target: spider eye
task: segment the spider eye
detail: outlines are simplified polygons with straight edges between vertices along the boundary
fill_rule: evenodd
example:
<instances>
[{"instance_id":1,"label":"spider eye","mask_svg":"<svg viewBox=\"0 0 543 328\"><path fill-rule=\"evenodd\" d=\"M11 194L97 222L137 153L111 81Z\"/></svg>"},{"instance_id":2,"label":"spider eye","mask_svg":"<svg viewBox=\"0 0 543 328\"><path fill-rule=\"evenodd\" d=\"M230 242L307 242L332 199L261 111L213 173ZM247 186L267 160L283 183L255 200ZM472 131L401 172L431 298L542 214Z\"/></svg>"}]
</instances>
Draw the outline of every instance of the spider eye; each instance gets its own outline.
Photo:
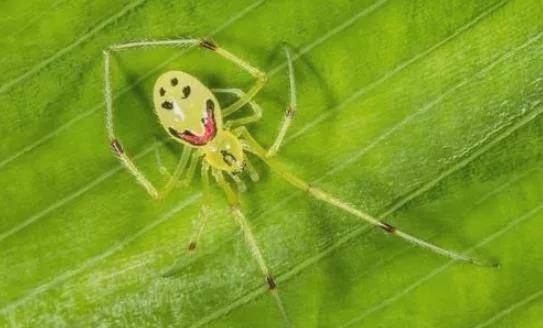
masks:
<instances>
[{"instance_id":1,"label":"spider eye","mask_svg":"<svg viewBox=\"0 0 543 328\"><path fill-rule=\"evenodd\" d=\"M186 86L182 89L183 95L184 97L182 98L186 98L190 95L191 91L190 85L189 87L188 85Z\"/></svg>"},{"instance_id":2,"label":"spider eye","mask_svg":"<svg viewBox=\"0 0 543 328\"><path fill-rule=\"evenodd\" d=\"M173 103L168 101L165 101L161 104L162 108L169 110L173 109Z\"/></svg>"},{"instance_id":3,"label":"spider eye","mask_svg":"<svg viewBox=\"0 0 543 328\"><path fill-rule=\"evenodd\" d=\"M172 78L171 81L170 80L172 86L176 86L178 83L179 82L177 78Z\"/></svg>"}]
</instances>

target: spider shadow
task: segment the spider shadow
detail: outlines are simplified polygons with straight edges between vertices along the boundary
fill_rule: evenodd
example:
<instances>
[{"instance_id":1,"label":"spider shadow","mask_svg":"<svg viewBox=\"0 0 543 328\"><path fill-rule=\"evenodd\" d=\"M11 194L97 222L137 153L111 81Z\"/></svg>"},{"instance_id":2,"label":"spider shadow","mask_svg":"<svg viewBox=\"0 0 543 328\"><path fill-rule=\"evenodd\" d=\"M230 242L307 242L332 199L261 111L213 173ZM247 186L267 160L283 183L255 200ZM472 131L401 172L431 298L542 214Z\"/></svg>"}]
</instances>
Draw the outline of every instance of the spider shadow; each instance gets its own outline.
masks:
<instances>
[{"instance_id":1,"label":"spider shadow","mask_svg":"<svg viewBox=\"0 0 543 328\"><path fill-rule=\"evenodd\" d=\"M266 68L272 67L266 71L272 71L277 67L281 65L286 65L280 70L284 70L283 75L285 82L285 92L280 94L270 92L265 86L257 96L274 105L278 108L285 108L288 104L288 93L286 60L286 56L283 49L286 47L291 51L291 56L295 58L293 63L296 81L297 86L302 85L308 76L312 77L316 80L315 84L319 86L317 91L324 93L324 104L323 113L327 109L335 106L339 103L338 99L323 76L312 61L303 54L299 56L297 55L302 51L297 47L285 41L270 50L263 47L259 47L253 43L243 46L249 49L251 53L262 54L268 53L269 55L261 55ZM212 76L210 80L212 86L221 85L225 85L222 80L216 76ZM222 43L235 44L240 41L230 38L223 38ZM254 129L259 130L259 124L255 124ZM264 115L266 115L266 109L264 109ZM264 70L264 66L259 68ZM303 111L302 107L299 111Z\"/></svg>"},{"instance_id":2,"label":"spider shadow","mask_svg":"<svg viewBox=\"0 0 543 328\"><path fill-rule=\"evenodd\" d=\"M303 54L298 56L301 52L300 48L293 45L285 41L281 44L276 46L271 52L271 55L267 58L267 62L270 63L284 61L286 65L286 56L284 52L284 47L288 48L291 54L291 57L295 57L293 63L296 80L297 85L304 81L306 71L297 69L300 66L304 67L311 76L315 78L316 84L321 87L317 90L324 93L324 101L326 108L332 107L338 104L338 99L329 86L326 80L322 74L311 60ZM298 78L301 72L302 79ZM297 65L297 63L301 63L303 65ZM285 70L287 69L285 65Z\"/></svg>"},{"instance_id":3,"label":"spider shadow","mask_svg":"<svg viewBox=\"0 0 543 328\"><path fill-rule=\"evenodd\" d=\"M462 233L462 228L463 222L469 220L470 212L477 207L477 204L470 204L466 207L466 200L459 199L447 207L461 210L444 213L439 213L432 204L436 202L439 207L440 200L447 192L447 188L442 182L432 190L428 192L422 197L411 201L398 208L390 216L390 222L398 228L406 231L416 237L431 243L435 243L440 247L462 253L464 250L469 249L475 245L478 241L466 238ZM470 255L473 257L498 264L499 259L491 255L483 247ZM415 185L414 187L401 194L389 203L388 208L416 192L420 189L420 185ZM439 238L451 239L457 246L451 246L438 241ZM427 254L432 254L437 257L441 256L426 250L421 251ZM417 251L421 250L419 247L412 248ZM422 235L419 230L427 231ZM424 205L430 203L430 208Z\"/></svg>"}]
</instances>

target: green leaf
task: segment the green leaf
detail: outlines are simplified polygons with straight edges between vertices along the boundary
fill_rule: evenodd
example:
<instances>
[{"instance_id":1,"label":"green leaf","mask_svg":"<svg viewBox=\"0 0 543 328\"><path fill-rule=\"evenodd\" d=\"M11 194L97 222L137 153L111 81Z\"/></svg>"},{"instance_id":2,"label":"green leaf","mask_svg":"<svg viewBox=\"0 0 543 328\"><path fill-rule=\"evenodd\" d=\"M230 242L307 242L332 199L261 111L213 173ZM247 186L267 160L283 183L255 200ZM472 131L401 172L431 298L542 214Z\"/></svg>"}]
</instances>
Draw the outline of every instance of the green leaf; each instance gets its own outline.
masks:
<instances>
[{"instance_id":1,"label":"green leaf","mask_svg":"<svg viewBox=\"0 0 543 328\"><path fill-rule=\"evenodd\" d=\"M104 125L102 49L112 44L135 40L206 36L270 74L270 82L256 98L264 109L264 119L249 128L264 146L272 143L288 100L288 84L281 45L285 42L294 50L299 108L279 157L294 173L355 206L430 242L502 264L497 270L453 262L372 229L346 213L295 190L256 159L252 160L263 178L242 195L244 209L267 261L277 279L281 298L295 327L538 327L543 325L543 237L543 118L543 5L537 0L486 1L446 0L224 1L76 1L10 0L0 3L2 55L0 70L0 176L2 205L0 215L0 326L35 327L90 326L276 327L284 324L257 266L251 256L218 188L213 189L213 215L194 254L185 251L198 213L201 187L198 179L161 202L154 202L117 160L109 147ZM153 114L151 91L157 75L174 68L196 75L210 87L250 87L252 78L228 62L196 49L181 53L172 48L132 51L113 56L115 124L126 151L156 184L165 182L155 163L155 148L166 165L172 169L181 147L168 139ZM175 264L177 274L168 279L161 276Z\"/></svg>"}]
</instances>

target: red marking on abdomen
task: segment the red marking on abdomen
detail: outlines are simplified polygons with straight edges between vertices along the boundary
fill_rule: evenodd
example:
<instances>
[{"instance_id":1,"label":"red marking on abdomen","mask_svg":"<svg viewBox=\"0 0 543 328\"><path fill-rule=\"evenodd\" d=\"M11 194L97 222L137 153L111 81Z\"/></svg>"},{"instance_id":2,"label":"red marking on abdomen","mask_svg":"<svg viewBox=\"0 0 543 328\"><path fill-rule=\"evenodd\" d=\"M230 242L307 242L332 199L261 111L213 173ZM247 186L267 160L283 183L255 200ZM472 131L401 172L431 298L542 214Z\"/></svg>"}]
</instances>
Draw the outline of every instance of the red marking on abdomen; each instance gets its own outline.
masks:
<instances>
[{"instance_id":1,"label":"red marking on abdomen","mask_svg":"<svg viewBox=\"0 0 543 328\"><path fill-rule=\"evenodd\" d=\"M217 131L213 108L207 108L207 116L204 120L204 131L203 135L196 135L191 132L187 130L181 133L174 129L173 128L169 128L170 133L195 146L201 146L205 145L215 137Z\"/></svg>"}]
</instances>

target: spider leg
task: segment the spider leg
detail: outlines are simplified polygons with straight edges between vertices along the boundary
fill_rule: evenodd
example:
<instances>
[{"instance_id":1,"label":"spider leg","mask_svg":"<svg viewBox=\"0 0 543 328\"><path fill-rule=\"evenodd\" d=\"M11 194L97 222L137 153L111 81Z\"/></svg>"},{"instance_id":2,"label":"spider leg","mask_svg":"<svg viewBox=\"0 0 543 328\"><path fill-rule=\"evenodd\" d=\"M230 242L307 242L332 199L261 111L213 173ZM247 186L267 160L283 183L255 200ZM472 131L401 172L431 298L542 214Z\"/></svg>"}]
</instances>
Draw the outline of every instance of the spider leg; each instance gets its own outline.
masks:
<instances>
[{"instance_id":1,"label":"spider leg","mask_svg":"<svg viewBox=\"0 0 543 328\"><path fill-rule=\"evenodd\" d=\"M351 214L365 222L381 229L390 235L398 237L410 243L446 257L456 260L482 266L495 266L496 264L477 259L457 252L452 250L445 249L416 237L400 230L393 226L351 206L342 200L330 194L323 190L313 186L290 172L277 160L268 158L266 150L258 144L245 128L239 128L239 132L244 138L244 146L246 150L254 154L261 159L274 171L282 178L297 188L306 192L313 197L330 204Z\"/></svg>"},{"instance_id":2,"label":"spider leg","mask_svg":"<svg viewBox=\"0 0 543 328\"><path fill-rule=\"evenodd\" d=\"M172 190L179 178L183 174L187 160L190 155L191 149L187 147L183 149L180 159L175 169L174 174L170 176L169 180L161 190L158 190L145 176L137 167L127 154L115 134L113 119L113 114L111 81L110 58L109 52L104 52L104 89L106 109L106 127L111 146L119 157L123 165L135 176L137 180L153 198L160 199L164 197Z\"/></svg>"},{"instance_id":3,"label":"spider leg","mask_svg":"<svg viewBox=\"0 0 543 328\"><path fill-rule=\"evenodd\" d=\"M287 131L291 123L296 111L297 105L296 88L294 70L292 61L289 49L286 46L284 49L286 55L288 67L289 84L290 98L290 102L286 110L278 133L273 144L268 150L265 157L273 157L278 151L283 141Z\"/></svg>"},{"instance_id":4,"label":"spider leg","mask_svg":"<svg viewBox=\"0 0 543 328\"><path fill-rule=\"evenodd\" d=\"M290 325L288 318L282 302L279 296L276 282L271 273L264 259L261 251L257 244L254 236L245 216L240 209L240 204L238 196L227 181L225 180L221 171L216 170L212 170L215 179L226 195L230 208L235 220L240 227L244 234L246 243L250 250L253 257L256 261L262 272L264 274L268 289L274 298L281 313L289 327Z\"/></svg>"},{"instance_id":5,"label":"spider leg","mask_svg":"<svg viewBox=\"0 0 543 328\"><path fill-rule=\"evenodd\" d=\"M159 172L163 175L170 177L171 177L171 175L169 171L163 164L158 148L157 148L154 150L155 154L155 158Z\"/></svg>"},{"instance_id":6,"label":"spider leg","mask_svg":"<svg viewBox=\"0 0 543 328\"><path fill-rule=\"evenodd\" d=\"M228 173L229 177L235 182L237 187L237 191L241 192L245 192L247 191L247 187L245 183L243 181L238 175L232 173Z\"/></svg>"},{"instance_id":7,"label":"spider leg","mask_svg":"<svg viewBox=\"0 0 543 328\"><path fill-rule=\"evenodd\" d=\"M190 157L191 150L187 147L184 147L180 157L177 165L174 171L173 176L169 171L163 164L161 158L158 148L155 149L155 157L159 171L163 175L167 176L169 179L167 183L163 189L163 193L165 193L165 190L171 191L175 186L181 186L184 181L181 177L185 170L188 161Z\"/></svg>"},{"instance_id":8,"label":"spider leg","mask_svg":"<svg viewBox=\"0 0 543 328\"><path fill-rule=\"evenodd\" d=\"M253 86L234 103L223 109L223 115L228 115L238 110L250 101L262 88L266 83L268 79L266 74L250 64L209 40L188 38L186 39L160 40L154 40L131 42L122 44L112 45L103 51L105 56L108 58L111 52L117 52L131 49L161 47L184 47L199 46L200 48L207 49L217 54L227 60L233 63L253 76L256 80Z\"/></svg>"},{"instance_id":9,"label":"spider leg","mask_svg":"<svg viewBox=\"0 0 543 328\"><path fill-rule=\"evenodd\" d=\"M189 47L196 46L200 45L202 41L198 39L167 39L163 40L151 40L131 42L121 44L117 44L109 46L108 48L104 50L104 53L124 51L124 50L140 48L166 47Z\"/></svg>"},{"instance_id":10,"label":"spider leg","mask_svg":"<svg viewBox=\"0 0 543 328\"><path fill-rule=\"evenodd\" d=\"M258 173L252 164L248 157L245 157L246 168L245 169L247 172L250 178L253 182L255 182L259 181L260 177Z\"/></svg>"},{"instance_id":11,"label":"spider leg","mask_svg":"<svg viewBox=\"0 0 543 328\"><path fill-rule=\"evenodd\" d=\"M256 80L253 86L235 102L222 110L223 115L227 116L241 108L251 100L262 88L266 84L268 80L267 74L261 71L247 62L241 59L210 41L202 40L200 46L215 52L224 58L232 62L253 76Z\"/></svg>"},{"instance_id":12,"label":"spider leg","mask_svg":"<svg viewBox=\"0 0 543 328\"><path fill-rule=\"evenodd\" d=\"M251 100L247 102L253 112L251 115L237 119L230 120L226 123L230 128L248 124L260 120L262 117L262 108L258 104ZM211 89L215 93L223 93L232 94L240 98L245 97L246 93L239 89L233 88L228 88L224 89ZM223 112L223 117L225 117L234 113L235 112L231 111L225 114Z\"/></svg>"},{"instance_id":13,"label":"spider leg","mask_svg":"<svg viewBox=\"0 0 543 328\"><path fill-rule=\"evenodd\" d=\"M295 78L293 65L289 49L285 46L284 50L286 55L287 61L289 82L290 100L285 112L284 116L277 135L272 145L268 150L266 156L269 157L273 157L278 151L285 137L289 127L296 112L297 106L297 98ZM253 111L253 115L229 121L228 126L233 128L245 125L257 121L262 117L262 108L253 101L248 101ZM235 94L239 97L243 97L245 94L240 89L214 89L213 92L231 93ZM229 112L224 115L225 117L234 112Z\"/></svg>"},{"instance_id":14,"label":"spider leg","mask_svg":"<svg viewBox=\"0 0 543 328\"><path fill-rule=\"evenodd\" d=\"M192 153L192 155L189 166L187 169L187 173L184 179L184 183L188 184L187 185L191 183L191 182L194 177L197 166L200 161L202 157L202 155L197 151L196 151Z\"/></svg>"},{"instance_id":15,"label":"spider leg","mask_svg":"<svg viewBox=\"0 0 543 328\"><path fill-rule=\"evenodd\" d=\"M202 201L199 213L198 219L198 223L195 231L193 235L190 240L188 247L188 251L190 252L194 251L199 241L200 237L211 214L210 203L210 194L209 171L209 165L203 161L201 169L201 175L202 179L203 191Z\"/></svg>"}]
</instances>

